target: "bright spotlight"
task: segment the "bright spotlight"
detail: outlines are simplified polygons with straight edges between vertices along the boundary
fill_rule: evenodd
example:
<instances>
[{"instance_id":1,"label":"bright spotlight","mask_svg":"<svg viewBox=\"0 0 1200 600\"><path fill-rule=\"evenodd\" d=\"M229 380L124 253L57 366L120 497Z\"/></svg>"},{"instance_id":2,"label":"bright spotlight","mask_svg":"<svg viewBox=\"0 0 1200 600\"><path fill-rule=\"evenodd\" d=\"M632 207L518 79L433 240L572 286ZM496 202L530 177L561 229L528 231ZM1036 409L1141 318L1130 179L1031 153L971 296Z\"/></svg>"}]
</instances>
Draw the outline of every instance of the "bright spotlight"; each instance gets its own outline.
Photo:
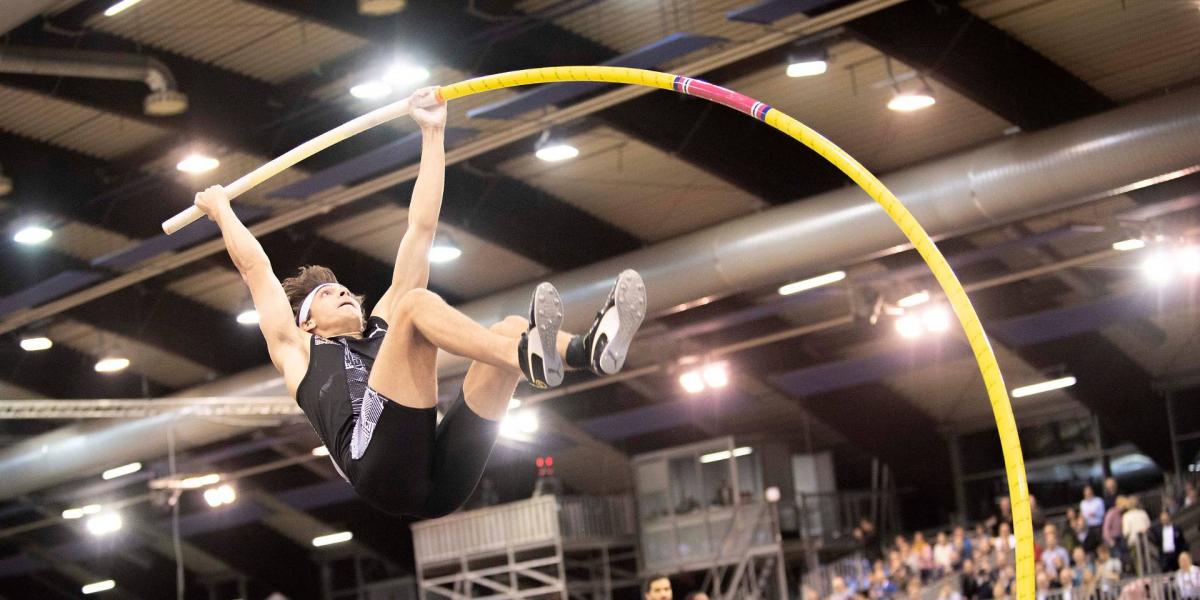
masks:
<instances>
[{"instance_id":1,"label":"bright spotlight","mask_svg":"<svg viewBox=\"0 0 1200 600\"><path fill-rule=\"evenodd\" d=\"M1200 272L1200 248L1193 246L1189 246L1177 250L1175 257L1179 271L1188 275L1194 275Z\"/></svg>"},{"instance_id":2,"label":"bright spotlight","mask_svg":"<svg viewBox=\"0 0 1200 600\"><path fill-rule=\"evenodd\" d=\"M90 583L81 587L81 594L88 595L100 592L111 590L115 588L115 581L111 579Z\"/></svg>"},{"instance_id":3,"label":"bright spotlight","mask_svg":"<svg viewBox=\"0 0 1200 600\"><path fill-rule=\"evenodd\" d=\"M43 243L48 240L53 236L52 230L39 226L26 226L15 233L12 239L16 242L25 245L37 245Z\"/></svg>"},{"instance_id":4,"label":"bright spotlight","mask_svg":"<svg viewBox=\"0 0 1200 600\"><path fill-rule=\"evenodd\" d=\"M207 172L217 168L221 162L216 158L200 154L192 153L176 164L177 170L187 173L196 174Z\"/></svg>"},{"instance_id":5,"label":"bright spotlight","mask_svg":"<svg viewBox=\"0 0 1200 600\"><path fill-rule=\"evenodd\" d=\"M142 0L122 0L110 6L103 12L105 17L112 17L139 3Z\"/></svg>"},{"instance_id":6,"label":"bright spotlight","mask_svg":"<svg viewBox=\"0 0 1200 600\"><path fill-rule=\"evenodd\" d=\"M694 394L702 393L705 389L705 385L703 377L701 373L697 371L690 371L682 374L679 379L680 384L687 393Z\"/></svg>"},{"instance_id":7,"label":"bright spotlight","mask_svg":"<svg viewBox=\"0 0 1200 600\"><path fill-rule=\"evenodd\" d=\"M1012 390L1011 395L1014 398L1020 398L1068 387L1075 385L1077 381L1075 377L1070 376L1063 377L1039 383L1016 388Z\"/></svg>"},{"instance_id":8,"label":"bright spotlight","mask_svg":"<svg viewBox=\"0 0 1200 600\"><path fill-rule=\"evenodd\" d=\"M260 323L260 318L258 312L252 309L241 312L237 315L236 320L239 324L248 325L254 325Z\"/></svg>"},{"instance_id":9,"label":"bright spotlight","mask_svg":"<svg viewBox=\"0 0 1200 600\"><path fill-rule=\"evenodd\" d=\"M705 384L712 388L722 388L728 385L729 381L728 364L723 362L706 365L701 373Z\"/></svg>"},{"instance_id":10,"label":"bright spotlight","mask_svg":"<svg viewBox=\"0 0 1200 600\"><path fill-rule=\"evenodd\" d=\"M130 364L130 359L119 356L106 356L95 363L94 370L99 373L114 373L126 369Z\"/></svg>"},{"instance_id":11,"label":"bright spotlight","mask_svg":"<svg viewBox=\"0 0 1200 600\"><path fill-rule=\"evenodd\" d=\"M926 330L939 333L946 331L950 328L951 320L949 311L944 306L935 306L925 310L922 314L921 322Z\"/></svg>"},{"instance_id":12,"label":"bright spotlight","mask_svg":"<svg viewBox=\"0 0 1200 600\"><path fill-rule=\"evenodd\" d=\"M315 547L321 547L350 541L353 537L352 532L346 531L336 533L317 537L312 540L312 545Z\"/></svg>"},{"instance_id":13,"label":"bright spotlight","mask_svg":"<svg viewBox=\"0 0 1200 600\"><path fill-rule=\"evenodd\" d=\"M218 483L221 475L214 473L185 478L179 483L178 487L182 489L196 489Z\"/></svg>"},{"instance_id":14,"label":"bright spotlight","mask_svg":"<svg viewBox=\"0 0 1200 600\"><path fill-rule=\"evenodd\" d=\"M899 112L911 112L923 109L933 105L937 102L931 94L924 92L917 93L903 93L895 95L887 104L888 109Z\"/></svg>"},{"instance_id":15,"label":"bright spotlight","mask_svg":"<svg viewBox=\"0 0 1200 600\"><path fill-rule=\"evenodd\" d=\"M413 86L421 83L425 81L430 77L430 73L428 69L419 66L411 65L397 65L388 70L383 77L384 81L400 87Z\"/></svg>"},{"instance_id":16,"label":"bright spotlight","mask_svg":"<svg viewBox=\"0 0 1200 600\"><path fill-rule=\"evenodd\" d=\"M458 259L462 254L462 250L451 241L447 239L440 239L436 239L429 251L428 258L431 263L446 263Z\"/></svg>"},{"instance_id":17,"label":"bright spotlight","mask_svg":"<svg viewBox=\"0 0 1200 600\"><path fill-rule=\"evenodd\" d=\"M142 469L142 463L138 462L134 462L107 470L102 473L102 479L109 480L138 472Z\"/></svg>"},{"instance_id":18,"label":"bright spotlight","mask_svg":"<svg viewBox=\"0 0 1200 600\"><path fill-rule=\"evenodd\" d=\"M86 527L90 533L96 536L102 536L110 534L120 530L123 525L123 521L119 513L112 512L95 515L86 521Z\"/></svg>"},{"instance_id":19,"label":"bright spotlight","mask_svg":"<svg viewBox=\"0 0 1200 600\"><path fill-rule=\"evenodd\" d=\"M898 333L903 337L909 339L913 339L918 337L923 334L924 330L920 320L914 315L906 315L895 320L895 326Z\"/></svg>"},{"instance_id":20,"label":"bright spotlight","mask_svg":"<svg viewBox=\"0 0 1200 600\"><path fill-rule=\"evenodd\" d=\"M355 85L350 88L350 94L356 98L367 100L379 99L391 94L392 88L388 84L378 80L370 80L365 82Z\"/></svg>"},{"instance_id":21,"label":"bright spotlight","mask_svg":"<svg viewBox=\"0 0 1200 600\"><path fill-rule=\"evenodd\" d=\"M522 400L515 398L511 398L508 407L509 410L513 410L519 408L522 404Z\"/></svg>"},{"instance_id":22,"label":"bright spotlight","mask_svg":"<svg viewBox=\"0 0 1200 600\"><path fill-rule=\"evenodd\" d=\"M897 306L904 308L911 308L925 303L930 300L930 294L926 291L922 291L906 296L897 301Z\"/></svg>"},{"instance_id":23,"label":"bright spotlight","mask_svg":"<svg viewBox=\"0 0 1200 600\"><path fill-rule=\"evenodd\" d=\"M797 78L813 76L824 74L827 70L827 61L823 60L805 60L790 63L787 67L786 71L787 77Z\"/></svg>"},{"instance_id":24,"label":"bright spotlight","mask_svg":"<svg viewBox=\"0 0 1200 600\"><path fill-rule=\"evenodd\" d=\"M326 446L322 445L312 449L311 455L320 457L329 456L329 451Z\"/></svg>"},{"instance_id":25,"label":"bright spotlight","mask_svg":"<svg viewBox=\"0 0 1200 600\"><path fill-rule=\"evenodd\" d=\"M24 350L30 352L47 350L53 346L53 342L48 337L42 336L38 336L34 337L30 337L22 338L20 342L20 347Z\"/></svg>"},{"instance_id":26,"label":"bright spotlight","mask_svg":"<svg viewBox=\"0 0 1200 600\"><path fill-rule=\"evenodd\" d=\"M846 274L844 271L837 271L807 279L787 284L778 289L779 295L791 295L840 281L846 278Z\"/></svg>"},{"instance_id":27,"label":"bright spotlight","mask_svg":"<svg viewBox=\"0 0 1200 600\"><path fill-rule=\"evenodd\" d=\"M233 503L236 499L236 492L234 488L228 484L224 484L217 487L206 489L203 494L204 499L209 506L214 508Z\"/></svg>"},{"instance_id":28,"label":"bright spotlight","mask_svg":"<svg viewBox=\"0 0 1200 600\"><path fill-rule=\"evenodd\" d=\"M1164 285L1170 281L1175 274L1174 266L1168 256L1161 254L1157 254L1144 260L1142 264L1142 268L1147 278L1153 283L1157 285Z\"/></svg>"},{"instance_id":29,"label":"bright spotlight","mask_svg":"<svg viewBox=\"0 0 1200 600\"><path fill-rule=\"evenodd\" d=\"M540 426L540 421L536 412L531 410L527 410L517 413L515 421L518 429L521 433L530 434L537 432Z\"/></svg>"},{"instance_id":30,"label":"bright spotlight","mask_svg":"<svg viewBox=\"0 0 1200 600\"><path fill-rule=\"evenodd\" d=\"M553 142L542 146L536 150L535 155L541 160L548 162L559 162L577 157L580 153L578 149L564 142Z\"/></svg>"},{"instance_id":31,"label":"bright spotlight","mask_svg":"<svg viewBox=\"0 0 1200 600\"><path fill-rule=\"evenodd\" d=\"M1140 249L1146 246L1145 242L1141 239L1135 238L1125 240L1113 243L1112 248L1118 251L1130 251Z\"/></svg>"}]
</instances>

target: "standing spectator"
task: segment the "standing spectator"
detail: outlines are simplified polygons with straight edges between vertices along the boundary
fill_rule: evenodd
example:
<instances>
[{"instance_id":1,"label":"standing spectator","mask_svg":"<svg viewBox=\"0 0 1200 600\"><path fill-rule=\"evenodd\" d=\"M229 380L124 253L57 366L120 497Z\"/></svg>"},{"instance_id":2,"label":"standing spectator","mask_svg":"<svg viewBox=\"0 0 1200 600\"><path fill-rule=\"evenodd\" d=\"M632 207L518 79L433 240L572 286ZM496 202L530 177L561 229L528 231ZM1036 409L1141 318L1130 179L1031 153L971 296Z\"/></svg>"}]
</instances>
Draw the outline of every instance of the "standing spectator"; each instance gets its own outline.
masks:
<instances>
[{"instance_id":1,"label":"standing spectator","mask_svg":"<svg viewBox=\"0 0 1200 600\"><path fill-rule=\"evenodd\" d=\"M1036 531L1042 528L1046 522L1046 518L1037 502L1036 497L1031 493L1028 498L1030 507L1032 527Z\"/></svg>"},{"instance_id":2,"label":"standing spectator","mask_svg":"<svg viewBox=\"0 0 1200 600\"><path fill-rule=\"evenodd\" d=\"M864 555L870 563L883 559L883 555L878 534L873 523L870 519L863 517L860 521L853 534L862 546Z\"/></svg>"},{"instance_id":3,"label":"standing spectator","mask_svg":"<svg viewBox=\"0 0 1200 600\"><path fill-rule=\"evenodd\" d=\"M957 559L955 546L950 542L945 532L938 532L936 542L933 547L933 560L936 576L941 577L953 571Z\"/></svg>"},{"instance_id":4,"label":"standing spectator","mask_svg":"<svg viewBox=\"0 0 1200 600\"><path fill-rule=\"evenodd\" d=\"M1180 553L1178 559L1179 567L1175 577L1180 597L1185 599L1192 600L1200 598L1200 569L1192 563L1192 559L1190 553L1185 551Z\"/></svg>"},{"instance_id":5,"label":"standing spectator","mask_svg":"<svg viewBox=\"0 0 1200 600\"><path fill-rule=\"evenodd\" d=\"M1191 482L1185 484L1184 496L1182 506L1184 508L1188 508L1198 503L1198 495L1196 486Z\"/></svg>"},{"instance_id":6,"label":"standing spectator","mask_svg":"<svg viewBox=\"0 0 1200 600\"><path fill-rule=\"evenodd\" d=\"M1081 515L1072 523L1070 533L1066 538L1066 546L1073 551L1077 547L1082 548L1088 555L1092 555L1101 543L1100 535L1100 531L1095 528L1088 527L1085 521Z\"/></svg>"},{"instance_id":7,"label":"standing spectator","mask_svg":"<svg viewBox=\"0 0 1200 600\"><path fill-rule=\"evenodd\" d=\"M1140 506L1137 497L1129 495L1126 499L1125 510L1122 516L1122 531L1127 550L1133 558L1132 562L1139 577L1145 573L1148 559L1148 549L1145 539L1147 533L1151 527L1151 523L1147 513Z\"/></svg>"},{"instance_id":8,"label":"standing spectator","mask_svg":"<svg viewBox=\"0 0 1200 600\"><path fill-rule=\"evenodd\" d=\"M1104 480L1103 489L1103 500L1106 507L1111 507L1115 505L1118 494L1118 486L1114 477L1108 477Z\"/></svg>"},{"instance_id":9,"label":"standing spectator","mask_svg":"<svg viewBox=\"0 0 1200 600\"><path fill-rule=\"evenodd\" d=\"M1083 488L1083 498L1080 504L1080 513L1084 518L1089 528L1101 528L1105 514L1105 504L1104 500L1096 496L1091 486L1088 485Z\"/></svg>"},{"instance_id":10,"label":"standing spectator","mask_svg":"<svg viewBox=\"0 0 1200 600\"><path fill-rule=\"evenodd\" d=\"M1041 555L1041 559L1047 570L1053 576L1057 576L1060 570L1070 565L1070 557L1065 549L1058 545L1057 536L1053 531L1046 531L1045 546Z\"/></svg>"},{"instance_id":11,"label":"standing spectator","mask_svg":"<svg viewBox=\"0 0 1200 600\"><path fill-rule=\"evenodd\" d=\"M1122 521L1124 507L1126 503L1124 497L1118 496L1113 506L1109 508L1106 512L1102 527L1102 540L1104 544L1108 546L1114 556L1119 559L1124 556L1123 542Z\"/></svg>"},{"instance_id":12,"label":"standing spectator","mask_svg":"<svg viewBox=\"0 0 1200 600\"><path fill-rule=\"evenodd\" d=\"M1115 594L1119 588L1119 584L1122 574L1122 565L1120 559L1112 556L1109 545L1100 545L1097 550L1097 558L1096 565L1099 588L1102 594L1109 595Z\"/></svg>"},{"instance_id":13,"label":"standing spectator","mask_svg":"<svg viewBox=\"0 0 1200 600\"><path fill-rule=\"evenodd\" d=\"M1188 550L1188 546L1180 529L1174 525L1168 511L1163 510L1160 514L1158 523L1150 530L1149 539L1151 544L1158 550L1161 570L1166 573L1177 569L1179 554Z\"/></svg>"},{"instance_id":14,"label":"standing spectator","mask_svg":"<svg viewBox=\"0 0 1200 600\"><path fill-rule=\"evenodd\" d=\"M989 517L985 523L990 530L990 535L996 535L1000 524L1003 523L1008 523L1011 532L1012 522L1011 502L1009 496L1001 496L997 502L997 509L995 513Z\"/></svg>"},{"instance_id":15,"label":"standing spectator","mask_svg":"<svg viewBox=\"0 0 1200 600\"><path fill-rule=\"evenodd\" d=\"M973 549L971 540L966 537L964 528L958 525L954 530L952 539L952 543L955 553L955 561L954 568L957 569L961 567L964 561L972 556Z\"/></svg>"},{"instance_id":16,"label":"standing spectator","mask_svg":"<svg viewBox=\"0 0 1200 600\"><path fill-rule=\"evenodd\" d=\"M1015 537L1011 532L1007 523L1001 523L998 529L998 535L993 541L993 547L996 553L1005 554L1011 552L1015 549Z\"/></svg>"}]
</instances>

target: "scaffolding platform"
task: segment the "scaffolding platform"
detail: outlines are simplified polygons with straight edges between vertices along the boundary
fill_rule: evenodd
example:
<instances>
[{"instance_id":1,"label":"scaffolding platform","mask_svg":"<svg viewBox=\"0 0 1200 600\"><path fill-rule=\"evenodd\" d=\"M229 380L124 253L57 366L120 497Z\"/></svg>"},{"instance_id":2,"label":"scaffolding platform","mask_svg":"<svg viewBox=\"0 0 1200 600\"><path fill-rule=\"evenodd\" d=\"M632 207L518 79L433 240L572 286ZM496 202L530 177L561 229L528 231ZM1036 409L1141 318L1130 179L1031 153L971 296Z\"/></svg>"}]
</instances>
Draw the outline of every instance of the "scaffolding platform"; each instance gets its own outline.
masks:
<instances>
[{"instance_id":1,"label":"scaffolding platform","mask_svg":"<svg viewBox=\"0 0 1200 600\"><path fill-rule=\"evenodd\" d=\"M614 589L636 586L636 512L631 496L591 497L541 497L452 515L412 525L420 600L456 600L469 598L590 599L610 598Z\"/></svg>"}]
</instances>

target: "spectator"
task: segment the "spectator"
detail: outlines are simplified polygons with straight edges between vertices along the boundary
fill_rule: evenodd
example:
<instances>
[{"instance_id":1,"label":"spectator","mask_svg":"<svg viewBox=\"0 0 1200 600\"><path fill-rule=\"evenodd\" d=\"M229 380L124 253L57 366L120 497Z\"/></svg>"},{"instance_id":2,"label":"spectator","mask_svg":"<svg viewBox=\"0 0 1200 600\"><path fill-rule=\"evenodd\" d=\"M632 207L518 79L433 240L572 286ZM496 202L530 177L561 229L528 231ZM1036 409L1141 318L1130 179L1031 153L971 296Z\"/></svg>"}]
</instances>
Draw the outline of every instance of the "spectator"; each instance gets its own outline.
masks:
<instances>
[{"instance_id":1,"label":"spectator","mask_svg":"<svg viewBox=\"0 0 1200 600\"><path fill-rule=\"evenodd\" d=\"M915 532L911 551L915 557L916 570L921 574L922 581L929 579L934 569L933 552L932 546L927 543L922 532Z\"/></svg>"},{"instance_id":2,"label":"spectator","mask_svg":"<svg viewBox=\"0 0 1200 600\"><path fill-rule=\"evenodd\" d=\"M1046 519L1042 511L1037 502L1036 498L1033 494L1029 494L1029 504L1030 508L1032 525L1035 531L1042 528L1046 524Z\"/></svg>"},{"instance_id":3,"label":"spectator","mask_svg":"<svg viewBox=\"0 0 1200 600\"><path fill-rule=\"evenodd\" d=\"M1063 569L1059 575L1060 591L1059 597L1063 600L1083 600L1084 596L1078 599L1074 598L1074 583L1072 571L1069 569Z\"/></svg>"},{"instance_id":4,"label":"spectator","mask_svg":"<svg viewBox=\"0 0 1200 600\"><path fill-rule=\"evenodd\" d=\"M1043 570L1036 575L1036 600L1047 600L1051 592L1050 579L1049 575Z\"/></svg>"},{"instance_id":5,"label":"spectator","mask_svg":"<svg viewBox=\"0 0 1200 600\"><path fill-rule=\"evenodd\" d=\"M1059 571L1070 564L1070 558L1065 549L1057 544L1057 535L1052 531L1046 531L1045 546L1041 555L1041 559L1049 573L1053 575L1058 575Z\"/></svg>"},{"instance_id":6,"label":"spectator","mask_svg":"<svg viewBox=\"0 0 1200 600\"><path fill-rule=\"evenodd\" d=\"M853 535L863 547L864 556L872 563L883 558L883 554L880 545L879 536L871 520L863 516L860 520L859 526L855 529Z\"/></svg>"},{"instance_id":7,"label":"spectator","mask_svg":"<svg viewBox=\"0 0 1200 600\"><path fill-rule=\"evenodd\" d=\"M1175 576L1176 584L1181 598L1191 600L1200 599L1200 569L1192 563L1192 559L1189 552L1184 551L1179 553L1178 560L1178 570Z\"/></svg>"},{"instance_id":8,"label":"spectator","mask_svg":"<svg viewBox=\"0 0 1200 600\"><path fill-rule=\"evenodd\" d=\"M1088 555L1092 555L1101 542L1099 529L1088 527L1084 518L1080 516L1071 524L1071 531L1066 540L1066 546L1073 551L1077 547L1081 547Z\"/></svg>"},{"instance_id":9,"label":"spectator","mask_svg":"<svg viewBox=\"0 0 1200 600\"><path fill-rule=\"evenodd\" d=\"M940 577L952 572L957 561L955 546L949 540L945 532L939 532L936 537L936 541L933 547L933 560L936 576Z\"/></svg>"},{"instance_id":10,"label":"spectator","mask_svg":"<svg viewBox=\"0 0 1200 600\"><path fill-rule=\"evenodd\" d=\"M670 579L664 575L653 575L644 582L643 586L644 600L673 600L673 594Z\"/></svg>"},{"instance_id":11,"label":"spectator","mask_svg":"<svg viewBox=\"0 0 1200 600\"><path fill-rule=\"evenodd\" d=\"M1116 500L1118 496L1118 486L1114 477L1108 477L1104 480L1103 489L1103 499L1105 506L1111 508L1116 504Z\"/></svg>"},{"instance_id":12,"label":"spectator","mask_svg":"<svg viewBox=\"0 0 1200 600\"><path fill-rule=\"evenodd\" d=\"M1072 576L1073 582L1076 587L1082 587L1086 581L1094 581L1094 564L1089 560L1087 555L1082 546L1077 546L1072 553Z\"/></svg>"},{"instance_id":13,"label":"spectator","mask_svg":"<svg viewBox=\"0 0 1200 600\"><path fill-rule=\"evenodd\" d=\"M1122 519L1122 531L1127 551L1133 558L1132 562L1139 577L1146 571L1148 557L1145 537L1151 525L1148 515L1144 510L1140 508L1138 499L1133 496L1127 496Z\"/></svg>"},{"instance_id":14,"label":"spectator","mask_svg":"<svg viewBox=\"0 0 1200 600\"><path fill-rule=\"evenodd\" d=\"M1149 542L1158 550L1161 570L1166 573L1178 569L1178 558L1180 553L1189 550L1188 546L1180 529L1175 526L1168 511L1163 510L1160 514L1158 523L1149 532Z\"/></svg>"},{"instance_id":15,"label":"spectator","mask_svg":"<svg viewBox=\"0 0 1200 600\"><path fill-rule=\"evenodd\" d=\"M891 597L897 590L896 586L888 577L885 571L882 561L877 561L875 564L869 579L868 594L868 598L875 600Z\"/></svg>"},{"instance_id":16,"label":"spectator","mask_svg":"<svg viewBox=\"0 0 1200 600\"><path fill-rule=\"evenodd\" d=\"M1099 529L1102 525L1105 514L1105 504L1102 498L1095 496L1092 486L1088 485L1083 488L1083 498L1080 503L1080 513L1084 518L1089 528L1095 528Z\"/></svg>"},{"instance_id":17,"label":"spectator","mask_svg":"<svg viewBox=\"0 0 1200 600\"><path fill-rule=\"evenodd\" d=\"M1124 554L1122 545L1123 541L1122 523L1124 507L1126 503L1124 497L1118 496L1113 506L1108 509L1105 516L1102 527L1102 542L1112 550L1113 555L1120 559Z\"/></svg>"},{"instance_id":18,"label":"spectator","mask_svg":"<svg viewBox=\"0 0 1200 600\"><path fill-rule=\"evenodd\" d=\"M1184 508L1188 508L1198 503L1198 494L1195 484L1188 482L1185 486L1184 496L1182 506Z\"/></svg>"},{"instance_id":19,"label":"spectator","mask_svg":"<svg viewBox=\"0 0 1200 600\"><path fill-rule=\"evenodd\" d=\"M849 589L845 581L842 577L834 576L831 582L831 594L828 600L850 600L853 595Z\"/></svg>"},{"instance_id":20,"label":"spectator","mask_svg":"<svg viewBox=\"0 0 1200 600\"><path fill-rule=\"evenodd\" d=\"M961 526L956 526L953 532L952 543L955 554L955 559L954 568L957 569L961 567L963 562L972 556L973 546L971 541L966 537L964 528Z\"/></svg>"},{"instance_id":21,"label":"spectator","mask_svg":"<svg viewBox=\"0 0 1200 600\"><path fill-rule=\"evenodd\" d=\"M963 596L958 591L954 589L950 582L944 582L941 586L936 600L962 600Z\"/></svg>"},{"instance_id":22,"label":"spectator","mask_svg":"<svg viewBox=\"0 0 1200 600\"><path fill-rule=\"evenodd\" d=\"M819 596L816 590L810 586L804 585L801 591L801 600L819 600Z\"/></svg>"},{"instance_id":23,"label":"spectator","mask_svg":"<svg viewBox=\"0 0 1200 600\"><path fill-rule=\"evenodd\" d=\"M992 542L994 549L997 553L1005 553L1013 551L1015 547L1015 536L1012 534L1008 523L1000 523L997 536Z\"/></svg>"},{"instance_id":24,"label":"spectator","mask_svg":"<svg viewBox=\"0 0 1200 600\"><path fill-rule=\"evenodd\" d=\"M986 524L989 529L991 535L997 535L998 528L1001 523L1008 523L1011 532L1012 522L1011 502L1009 496L1001 496L997 502L997 509L995 513L987 519Z\"/></svg>"},{"instance_id":25,"label":"spectator","mask_svg":"<svg viewBox=\"0 0 1200 600\"><path fill-rule=\"evenodd\" d=\"M1122 573L1122 565L1120 559L1112 556L1109 545L1100 545L1097 550L1097 559L1096 563L1097 575L1100 590L1103 594L1108 595L1115 594L1119 587L1119 583Z\"/></svg>"},{"instance_id":26,"label":"spectator","mask_svg":"<svg viewBox=\"0 0 1200 600\"><path fill-rule=\"evenodd\" d=\"M905 595L908 600L918 600L922 597L921 593L922 589L921 580L914 578L910 579L905 589Z\"/></svg>"}]
</instances>

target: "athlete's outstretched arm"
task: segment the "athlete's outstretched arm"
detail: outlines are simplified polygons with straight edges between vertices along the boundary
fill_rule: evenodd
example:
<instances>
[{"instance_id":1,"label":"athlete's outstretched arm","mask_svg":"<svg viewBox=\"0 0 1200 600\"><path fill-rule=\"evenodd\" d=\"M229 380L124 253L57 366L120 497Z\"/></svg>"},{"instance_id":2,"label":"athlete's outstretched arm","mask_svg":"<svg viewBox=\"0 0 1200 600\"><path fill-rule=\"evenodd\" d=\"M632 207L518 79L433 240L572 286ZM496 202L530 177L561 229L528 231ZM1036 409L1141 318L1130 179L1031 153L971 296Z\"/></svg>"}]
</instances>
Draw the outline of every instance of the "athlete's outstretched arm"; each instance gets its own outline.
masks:
<instances>
[{"instance_id":1,"label":"athlete's outstretched arm","mask_svg":"<svg viewBox=\"0 0 1200 600\"><path fill-rule=\"evenodd\" d=\"M250 289L253 302L259 315L260 327L265 337L272 360L278 370L288 376L287 369L300 355L297 350L303 348L304 336L295 323L290 304L263 248L232 210L229 199L222 186L211 186L196 195L195 204L218 225L228 252L235 266Z\"/></svg>"},{"instance_id":2,"label":"athlete's outstretched arm","mask_svg":"<svg viewBox=\"0 0 1200 600\"><path fill-rule=\"evenodd\" d=\"M445 102L429 105L437 88L424 88L413 93L411 115L420 127L422 135L421 161L408 211L407 229L401 241L390 286L374 308L372 314L385 315L391 314L393 305L407 290L427 287L429 275L428 254L434 240L442 202L445 174L444 132L446 120L446 106Z\"/></svg>"}]
</instances>

